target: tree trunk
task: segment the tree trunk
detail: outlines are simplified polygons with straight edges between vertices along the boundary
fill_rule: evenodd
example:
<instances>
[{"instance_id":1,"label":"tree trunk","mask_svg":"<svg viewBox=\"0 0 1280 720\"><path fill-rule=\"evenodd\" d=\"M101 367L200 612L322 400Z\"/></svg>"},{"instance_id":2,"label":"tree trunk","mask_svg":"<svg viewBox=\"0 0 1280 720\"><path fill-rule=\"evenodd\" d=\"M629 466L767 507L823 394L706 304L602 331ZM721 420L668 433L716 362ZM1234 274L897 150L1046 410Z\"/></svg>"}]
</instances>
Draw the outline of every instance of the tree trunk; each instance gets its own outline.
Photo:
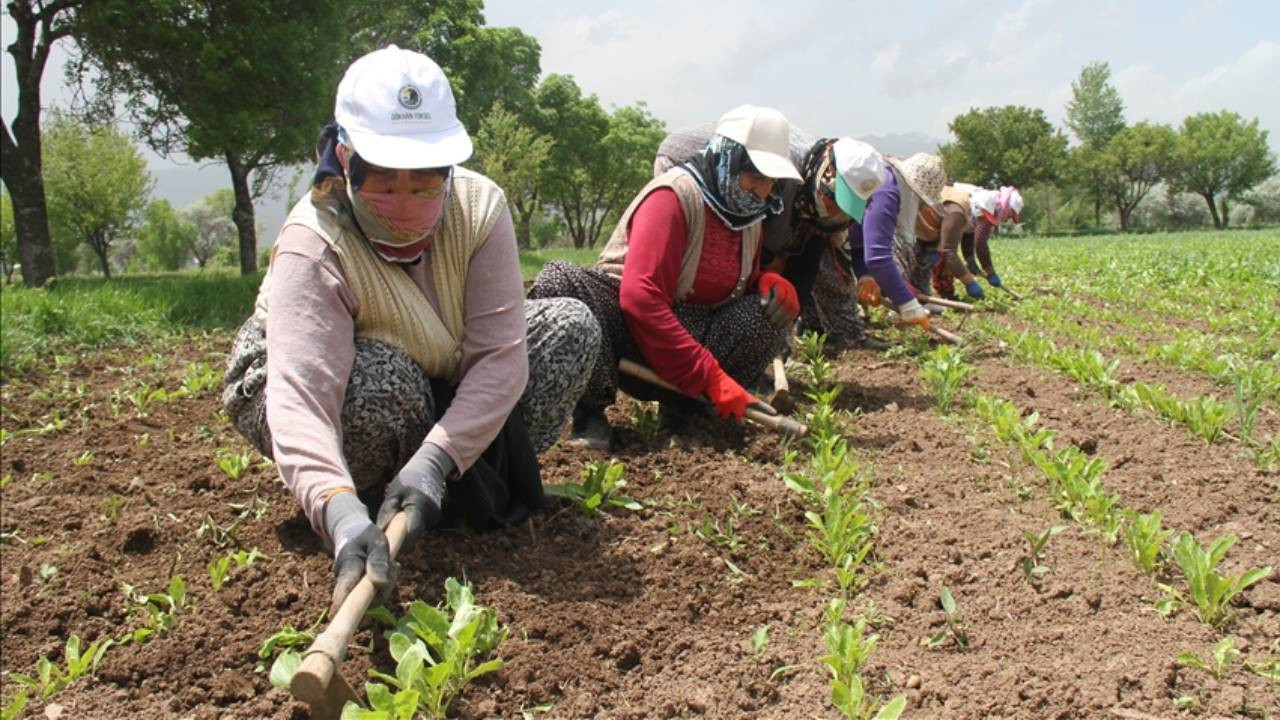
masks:
<instances>
[{"instance_id":1,"label":"tree trunk","mask_svg":"<svg viewBox=\"0 0 1280 720\"><path fill-rule=\"evenodd\" d=\"M1095 220L1095 229L1100 228L1101 220L1100 221L1102 202L1101 196L1095 194L1094 198Z\"/></svg>"},{"instance_id":2,"label":"tree trunk","mask_svg":"<svg viewBox=\"0 0 1280 720\"><path fill-rule=\"evenodd\" d=\"M1200 193L1206 201L1209 208L1215 229L1221 229L1223 226L1219 216L1217 206L1214 200L1214 193Z\"/></svg>"},{"instance_id":3,"label":"tree trunk","mask_svg":"<svg viewBox=\"0 0 1280 720\"><path fill-rule=\"evenodd\" d=\"M77 3L69 0L41 3L37 10L29 0L10 0L5 6L17 29L17 35L7 49L14 58L18 90L18 109L12 124L12 134L6 126L0 140L0 177L11 193L22 274L26 287L40 287L55 275L42 170L40 131L40 83L52 44L68 34L66 23L58 25L59 15L72 11Z\"/></svg>"},{"instance_id":4,"label":"tree trunk","mask_svg":"<svg viewBox=\"0 0 1280 720\"><path fill-rule=\"evenodd\" d=\"M513 202L512 206L515 210L514 214L516 239L519 250L531 250L531 222L536 202L529 202Z\"/></svg>"},{"instance_id":5,"label":"tree trunk","mask_svg":"<svg viewBox=\"0 0 1280 720\"><path fill-rule=\"evenodd\" d=\"M1123 232L1129 229L1131 211L1122 206L1118 208L1118 212L1120 229Z\"/></svg>"},{"instance_id":6,"label":"tree trunk","mask_svg":"<svg viewBox=\"0 0 1280 720\"><path fill-rule=\"evenodd\" d=\"M232 219L238 230L240 269L242 275L249 275L257 272L256 237L253 202L247 178L253 168L243 164L232 152L227 152L225 157L232 176L235 201Z\"/></svg>"},{"instance_id":7,"label":"tree trunk","mask_svg":"<svg viewBox=\"0 0 1280 720\"><path fill-rule=\"evenodd\" d=\"M100 261L101 269L105 279L111 279L111 274L108 257L109 253L109 244L102 233L92 233L88 239L88 243Z\"/></svg>"},{"instance_id":8,"label":"tree trunk","mask_svg":"<svg viewBox=\"0 0 1280 720\"><path fill-rule=\"evenodd\" d=\"M1221 208L1220 214L1222 222L1222 228L1226 229L1229 225L1229 218L1230 212L1227 197L1224 196L1220 202Z\"/></svg>"}]
</instances>

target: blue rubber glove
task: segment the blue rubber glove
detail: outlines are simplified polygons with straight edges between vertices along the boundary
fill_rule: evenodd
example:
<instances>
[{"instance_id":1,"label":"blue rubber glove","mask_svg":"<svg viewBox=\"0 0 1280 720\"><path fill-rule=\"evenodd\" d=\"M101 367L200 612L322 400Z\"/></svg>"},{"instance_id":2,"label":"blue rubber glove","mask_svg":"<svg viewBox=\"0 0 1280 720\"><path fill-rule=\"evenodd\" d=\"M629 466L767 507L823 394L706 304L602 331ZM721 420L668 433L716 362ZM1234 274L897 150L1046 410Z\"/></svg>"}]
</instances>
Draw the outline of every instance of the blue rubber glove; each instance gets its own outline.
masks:
<instances>
[{"instance_id":1,"label":"blue rubber glove","mask_svg":"<svg viewBox=\"0 0 1280 720\"><path fill-rule=\"evenodd\" d=\"M973 299L980 300L984 298L984 292L976 279L965 283L965 288L968 295Z\"/></svg>"},{"instance_id":2,"label":"blue rubber glove","mask_svg":"<svg viewBox=\"0 0 1280 720\"><path fill-rule=\"evenodd\" d=\"M982 275L981 270L975 258L966 262L966 267L972 274L977 275Z\"/></svg>"},{"instance_id":3,"label":"blue rubber glove","mask_svg":"<svg viewBox=\"0 0 1280 720\"><path fill-rule=\"evenodd\" d=\"M987 276L987 280L990 285L994 287L1003 287L1002 281L999 275L995 273L993 273Z\"/></svg>"}]
</instances>

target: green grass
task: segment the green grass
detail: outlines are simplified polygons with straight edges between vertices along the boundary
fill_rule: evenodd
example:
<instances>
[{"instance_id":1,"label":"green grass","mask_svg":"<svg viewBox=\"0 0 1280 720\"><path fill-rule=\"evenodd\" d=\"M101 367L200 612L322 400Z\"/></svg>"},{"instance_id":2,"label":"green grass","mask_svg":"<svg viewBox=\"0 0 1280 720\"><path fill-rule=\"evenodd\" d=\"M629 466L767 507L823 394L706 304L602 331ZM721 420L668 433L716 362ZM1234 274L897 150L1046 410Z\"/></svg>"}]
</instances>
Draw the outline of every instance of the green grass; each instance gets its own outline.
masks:
<instances>
[{"instance_id":1,"label":"green grass","mask_svg":"<svg viewBox=\"0 0 1280 720\"><path fill-rule=\"evenodd\" d=\"M50 287L34 291L11 285L0 292L0 364L6 377L21 372L53 354L95 349L114 344L127 344L189 331L234 330L250 312L261 276L242 276L224 273L206 272L119 276L108 280L96 277L61 277Z\"/></svg>"},{"instance_id":2,"label":"green grass","mask_svg":"<svg viewBox=\"0 0 1280 720\"><path fill-rule=\"evenodd\" d=\"M207 271L157 274L119 275L109 280L99 277L60 277L46 289L29 290L19 286L7 286L0 290L0 370L6 378L22 373L57 354L88 351L113 345L126 345L194 331L235 331L251 311L261 274L243 277L231 272ZM593 265L599 249L555 249L520 253L523 279L531 280L546 261L564 260L582 265Z\"/></svg>"},{"instance_id":3,"label":"green grass","mask_svg":"<svg viewBox=\"0 0 1280 720\"><path fill-rule=\"evenodd\" d=\"M594 264L602 248L586 249L562 248L536 251L521 251L520 260L523 279L527 282L533 279L545 263L556 260L561 260L584 266L590 266Z\"/></svg>"}]
</instances>

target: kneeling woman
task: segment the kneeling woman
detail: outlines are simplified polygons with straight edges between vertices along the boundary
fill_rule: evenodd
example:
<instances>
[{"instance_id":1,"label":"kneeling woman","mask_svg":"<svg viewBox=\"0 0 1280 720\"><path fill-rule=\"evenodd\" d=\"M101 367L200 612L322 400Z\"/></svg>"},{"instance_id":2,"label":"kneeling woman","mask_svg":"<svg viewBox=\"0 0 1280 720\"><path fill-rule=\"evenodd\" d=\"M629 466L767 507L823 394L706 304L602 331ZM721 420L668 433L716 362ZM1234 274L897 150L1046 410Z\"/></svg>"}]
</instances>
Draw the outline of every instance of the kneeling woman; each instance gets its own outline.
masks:
<instances>
[{"instance_id":1,"label":"kneeling woman","mask_svg":"<svg viewBox=\"0 0 1280 720\"><path fill-rule=\"evenodd\" d=\"M376 585L389 582L388 544L380 526L399 510L406 510L410 542L442 519L457 518L479 528L518 521L543 502L536 452L555 441L582 390L599 345L600 329L584 304L570 299L525 302L511 218L502 191L489 179L458 166L470 156L473 144L457 118L449 83L438 66L424 55L390 46L355 61L339 84L334 123L321 133L314 187L287 215L254 311L239 332L229 360L223 403L236 428L266 456L274 458L282 478L335 554L335 609L366 569ZM375 525L367 508L379 507Z\"/></svg>"},{"instance_id":2,"label":"kneeling woman","mask_svg":"<svg viewBox=\"0 0 1280 720\"><path fill-rule=\"evenodd\" d=\"M603 343L586 391L574 412L573 443L606 449L612 438L603 410L614 402L620 383L618 360L622 358L643 362L687 395L708 397L722 417L740 418L754 398L742 387L754 383L787 340L787 331L800 310L794 287L775 272L760 272L761 224L768 211L778 212L782 203L773 191L774 179L801 178L789 158L787 120L775 110L744 105L724 115L702 152L651 181L626 209L594 270L556 262L545 266L529 292L530 298L575 297L588 304L600 325ZM621 387L634 397L662 399L664 420L669 422L688 412L690 405L624 377Z\"/></svg>"}]
</instances>

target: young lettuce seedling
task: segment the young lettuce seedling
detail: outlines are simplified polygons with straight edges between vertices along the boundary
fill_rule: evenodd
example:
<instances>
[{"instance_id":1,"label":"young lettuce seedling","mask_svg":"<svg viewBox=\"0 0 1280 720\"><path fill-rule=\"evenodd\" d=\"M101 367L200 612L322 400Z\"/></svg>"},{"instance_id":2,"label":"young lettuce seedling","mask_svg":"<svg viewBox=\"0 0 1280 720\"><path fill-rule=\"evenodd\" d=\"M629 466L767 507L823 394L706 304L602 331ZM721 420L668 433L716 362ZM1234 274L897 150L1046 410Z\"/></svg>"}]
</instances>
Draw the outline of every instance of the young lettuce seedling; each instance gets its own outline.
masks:
<instances>
[{"instance_id":1,"label":"young lettuce seedling","mask_svg":"<svg viewBox=\"0 0 1280 720\"><path fill-rule=\"evenodd\" d=\"M581 474L583 482L558 485L548 485L544 487L544 492L549 495L564 498L573 502L584 515L593 516L603 508L618 507L630 510L639 510L643 507L639 502L618 492L628 484L621 478L625 465L611 461L606 465L597 461L588 462Z\"/></svg>"},{"instance_id":2,"label":"young lettuce seedling","mask_svg":"<svg viewBox=\"0 0 1280 720\"><path fill-rule=\"evenodd\" d=\"M1271 566L1249 569L1237 576L1220 575L1217 571L1217 566L1236 541L1236 536L1229 534L1215 539L1207 551L1188 532L1184 531L1177 536L1172 546L1172 554L1187 580L1190 600L1200 620L1209 625L1220 625L1228 619L1230 604L1238 594L1270 574ZM1175 598L1175 602L1186 602L1178 593L1165 586Z\"/></svg>"},{"instance_id":3,"label":"young lettuce seedling","mask_svg":"<svg viewBox=\"0 0 1280 720\"><path fill-rule=\"evenodd\" d=\"M1231 665L1241 653L1235 647L1235 638L1230 635L1221 639L1211 650L1211 660L1206 660L1194 652L1184 652L1177 655L1175 659L1180 663L1188 667L1204 670L1218 679L1223 678L1229 670Z\"/></svg>"},{"instance_id":4,"label":"young lettuce seedling","mask_svg":"<svg viewBox=\"0 0 1280 720\"><path fill-rule=\"evenodd\" d=\"M1026 578L1034 583L1038 582L1039 578L1050 570L1043 563L1043 552L1050 538L1066 529L1066 526L1052 526L1038 533L1023 531L1024 537L1028 541L1029 555L1021 561Z\"/></svg>"}]
</instances>

